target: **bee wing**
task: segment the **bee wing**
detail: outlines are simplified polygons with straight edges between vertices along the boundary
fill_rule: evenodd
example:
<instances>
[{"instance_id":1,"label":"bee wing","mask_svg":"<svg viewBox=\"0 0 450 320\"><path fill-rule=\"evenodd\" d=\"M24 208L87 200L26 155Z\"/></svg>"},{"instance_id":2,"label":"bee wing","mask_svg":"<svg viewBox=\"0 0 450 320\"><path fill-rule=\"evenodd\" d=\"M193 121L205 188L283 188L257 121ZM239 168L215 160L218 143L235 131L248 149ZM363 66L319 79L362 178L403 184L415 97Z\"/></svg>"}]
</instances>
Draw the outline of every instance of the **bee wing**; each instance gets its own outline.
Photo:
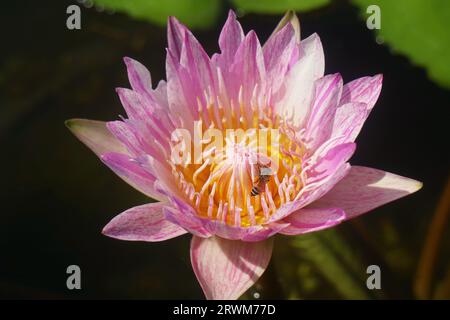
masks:
<instances>
[{"instance_id":1,"label":"bee wing","mask_svg":"<svg viewBox=\"0 0 450 320\"><path fill-rule=\"evenodd\" d=\"M269 167L262 167L260 171L260 175L263 176L271 176L272 174L272 169Z\"/></svg>"}]
</instances>

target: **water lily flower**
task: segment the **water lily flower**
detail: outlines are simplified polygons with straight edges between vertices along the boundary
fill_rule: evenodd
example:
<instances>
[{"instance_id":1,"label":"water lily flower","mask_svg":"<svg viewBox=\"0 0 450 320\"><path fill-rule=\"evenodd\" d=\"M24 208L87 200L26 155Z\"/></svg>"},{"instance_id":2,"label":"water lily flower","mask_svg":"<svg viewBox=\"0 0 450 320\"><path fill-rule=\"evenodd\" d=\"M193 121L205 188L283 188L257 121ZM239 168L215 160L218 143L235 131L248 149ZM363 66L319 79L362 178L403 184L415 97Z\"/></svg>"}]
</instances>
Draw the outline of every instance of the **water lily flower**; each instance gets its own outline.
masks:
<instances>
[{"instance_id":1,"label":"water lily flower","mask_svg":"<svg viewBox=\"0 0 450 320\"><path fill-rule=\"evenodd\" d=\"M262 275L271 258L274 234L300 235L331 227L421 189L421 182L383 171L349 164L349 160L356 148L355 140L380 94L382 83L382 75L361 77L344 85L341 74L324 75L324 54L319 36L314 34L300 41L300 28L295 14L287 13L265 44L261 45L255 32L244 33L234 13L230 12L219 38L220 53L209 56L189 30L172 16L168 21L167 78L154 88L149 71L140 63L130 58L125 59L131 89L118 88L117 92L128 117L118 121L107 122L79 119L66 121L70 130L122 179L147 196L158 201L131 208L112 219L103 230L104 235L123 240L156 242L167 240L188 233L192 234L190 254L193 269L207 299L237 299ZM214 128L220 132L230 129L276 129L279 133L277 145L265 146L269 161L278 161L277 170L255 192L255 163L251 158L262 151L252 146L225 144L228 156L198 163L173 163L171 151L175 144L173 132L182 128L195 135L195 123L200 123L200 129Z\"/></svg>"}]
</instances>

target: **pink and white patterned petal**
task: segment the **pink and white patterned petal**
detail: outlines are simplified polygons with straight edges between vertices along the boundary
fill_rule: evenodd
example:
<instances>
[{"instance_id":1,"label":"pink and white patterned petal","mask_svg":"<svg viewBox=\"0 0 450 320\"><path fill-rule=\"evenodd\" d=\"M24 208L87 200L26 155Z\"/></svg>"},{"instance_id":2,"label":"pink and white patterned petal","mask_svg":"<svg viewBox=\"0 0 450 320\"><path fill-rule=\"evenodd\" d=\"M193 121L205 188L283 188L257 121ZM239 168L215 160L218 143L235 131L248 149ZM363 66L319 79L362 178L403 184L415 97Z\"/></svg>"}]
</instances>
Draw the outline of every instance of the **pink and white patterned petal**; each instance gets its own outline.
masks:
<instances>
[{"instance_id":1,"label":"pink and white patterned petal","mask_svg":"<svg viewBox=\"0 0 450 320\"><path fill-rule=\"evenodd\" d=\"M315 81L324 76L324 55L322 46L318 34L314 34L300 42L300 48L301 52L299 61L291 68L285 80L286 85L284 97L276 103L276 112L286 119L290 119L292 123L296 127L303 127L310 113L310 109L314 93L313 89Z\"/></svg>"},{"instance_id":2,"label":"pink and white patterned petal","mask_svg":"<svg viewBox=\"0 0 450 320\"><path fill-rule=\"evenodd\" d=\"M122 142L127 149L130 154L136 157L147 154L156 157L163 161L163 156L166 155L164 150L158 147L158 144L152 141L145 136L144 131L143 123L139 122L134 122L142 126L134 125L132 120L128 120L124 121L112 121L107 123L107 128L118 140Z\"/></svg>"},{"instance_id":3,"label":"pink and white patterned petal","mask_svg":"<svg viewBox=\"0 0 450 320\"><path fill-rule=\"evenodd\" d=\"M66 125L77 138L81 141L98 156L106 152L111 152L128 153L126 149L119 140L114 137L106 127L106 123L107 122L83 119L72 119L66 121Z\"/></svg>"},{"instance_id":4,"label":"pink and white patterned petal","mask_svg":"<svg viewBox=\"0 0 450 320\"><path fill-rule=\"evenodd\" d=\"M287 227L281 230L280 233L286 235L298 235L321 230L335 226L345 220L346 216L345 212L339 208L325 208L321 209L307 208L303 208L291 214L284 219L284 222L290 223Z\"/></svg>"},{"instance_id":5,"label":"pink and white patterned petal","mask_svg":"<svg viewBox=\"0 0 450 320\"><path fill-rule=\"evenodd\" d=\"M282 205L269 219L268 223L272 223L276 222L283 223L285 217L309 205L321 197L334 187L340 180L347 175L350 169L350 164L345 162L346 157L341 158L342 163L335 168L329 167L329 175L321 179L318 179L313 183L303 189L297 196L295 200Z\"/></svg>"},{"instance_id":6,"label":"pink and white patterned petal","mask_svg":"<svg viewBox=\"0 0 450 320\"><path fill-rule=\"evenodd\" d=\"M313 183L315 188L322 183L326 179L334 174L341 165L349 160L353 154L356 149L356 143L346 143L336 146L330 148L324 147L324 150L319 149L314 156L310 160L312 164L309 168L305 169L306 171L307 179L306 188L310 189Z\"/></svg>"},{"instance_id":7,"label":"pink and white patterned petal","mask_svg":"<svg viewBox=\"0 0 450 320\"><path fill-rule=\"evenodd\" d=\"M156 102L154 97L150 98L141 94L136 91L124 88L116 88L116 91L129 118L118 122L112 122L107 124L109 130L120 140L122 140L124 130L133 132L132 135L138 137L141 145L138 149L143 147L143 142L147 142L147 149L157 150L150 154L157 158L161 153L161 147L165 150L170 150L170 137L175 128L168 115L165 109ZM123 142L126 145L130 144L126 138ZM159 144L154 144L156 140ZM124 126L129 128L121 128ZM165 151L165 154L170 153Z\"/></svg>"},{"instance_id":8,"label":"pink and white patterned petal","mask_svg":"<svg viewBox=\"0 0 450 320\"><path fill-rule=\"evenodd\" d=\"M332 128L331 139L334 139L334 143L337 144L349 142L354 142L359 133L362 128L367 117L369 112L365 103L357 102L350 102L342 105L337 108Z\"/></svg>"},{"instance_id":9,"label":"pink and white patterned petal","mask_svg":"<svg viewBox=\"0 0 450 320\"><path fill-rule=\"evenodd\" d=\"M371 77L363 77L352 81L344 85L343 91L341 99L341 104L352 102L361 102L367 104L368 110L371 110L375 104L380 94L382 85L383 76L381 74Z\"/></svg>"},{"instance_id":10,"label":"pink and white patterned petal","mask_svg":"<svg viewBox=\"0 0 450 320\"><path fill-rule=\"evenodd\" d=\"M252 104L252 98L256 84L257 86L264 87L263 82L266 76L266 72L264 62L264 58L261 46L255 31L250 31L246 36L237 50L235 55L233 64L231 66L231 78L228 83L228 91L234 101L244 103L249 109ZM239 101L239 94L242 90L242 101Z\"/></svg>"},{"instance_id":11,"label":"pink and white patterned petal","mask_svg":"<svg viewBox=\"0 0 450 320\"><path fill-rule=\"evenodd\" d=\"M268 39L263 48L265 66L267 71L267 90L271 90L272 93L276 93L283 83L291 61L296 54L298 60L299 49L296 40L296 35L292 24L288 23L280 30Z\"/></svg>"},{"instance_id":12,"label":"pink and white patterned petal","mask_svg":"<svg viewBox=\"0 0 450 320\"><path fill-rule=\"evenodd\" d=\"M334 117L341 97L343 82L342 78L338 72L337 74L328 75L316 81L314 87L314 101L311 107L311 112L306 125L305 138L310 149L314 150L324 142L330 138L333 126Z\"/></svg>"},{"instance_id":13,"label":"pink and white patterned petal","mask_svg":"<svg viewBox=\"0 0 450 320\"><path fill-rule=\"evenodd\" d=\"M313 165L307 170L307 178L305 187L300 192L293 201L283 204L270 218L268 223L271 223L284 220L284 218L317 200L334 187L350 170L350 166L347 162L355 152L356 144L352 143L348 143L336 146L322 152L318 149L317 154L312 161Z\"/></svg>"},{"instance_id":14,"label":"pink and white patterned petal","mask_svg":"<svg viewBox=\"0 0 450 320\"><path fill-rule=\"evenodd\" d=\"M154 186L156 179L152 174L143 168L132 158L128 155L119 153L106 153L101 156L101 160L112 170L127 183L139 191L151 198L156 199L161 201L165 199L163 195L155 190Z\"/></svg>"},{"instance_id":15,"label":"pink and white patterned petal","mask_svg":"<svg viewBox=\"0 0 450 320\"><path fill-rule=\"evenodd\" d=\"M174 56L177 61L180 62L181 52L183 43L186 32L191 32L174 17L170 16L168 19L167 27L168 49Z\"/></svg>"},{"instance_id":16,"label":"pink and white patterned petal","mask_svg":"<svg viewBox=\"0 0 450 320\"><path fill-rule=\"evenodd\" d=\"M197 39L190 33L186 32L185 35L182 47L180 59L180 64L186 71L190 79L190 86L192 91L188 93L190 97L188 100L197 102L198 99L205 107L208 103L205 97L205 91L213 97L217 97L216 90L217 85L216 74L216 70L213 68L209 57Z\"/></svg>"},{"instance_id":17,"label":"pink and white patterned petal","mask_svg":"<svg viewBox=\"0 0 450 320\"><path fill-rule=\"evenodd\" d=\"M338 183L328 193L318 200L310 205L311 207L320 208L338 207L343 209L347 215L347 219L353 218L392 201L408 195L417 191L422 187L422 183L415 180L404 177L384 171L366 167L356 166L352 166L349 174Z\"/></svg>"},{"instance_id":18,"label":"pink and white patterned petal","mask_svg":"<svg viewBox=\"0 0 450 320\"><path fill-rule=\"evenodd\" d=\"M110 237L122 240L135 241L142 241L155 242L167 240L187 233L187 231L177 225L166 220L162 210L164 203L151 203L131 208L113 218L104 228L102 233Z\"/></svg>"},{"instance_id":19,"label":"pink and white patterned petal","mask_svg":"<svg viewBox=\"0 0 450 320\"><path fill-rule=\"evenodd\" d=\"M301 29L299 20L294 11L288 11L283 17L275 28L268 40L267 39L266 43L270 41L271 41L272 36L273 37L288 24L290 24L294 30L296 43L300 44L301 36Z\"/></svg>"},{"instance_id":20,"label":"pink and white patterned petal","mask_svg":"<svg viewBox=\"0 0 450 320\"><path fill-rule=\"evenodd\" d=\"M249 288L255 283L265 270L268 264L272 254L273 242L272 238L264 241L254 242L248 242L228 240L218 237L213 237L206 239L193 236L191 243L191 261L193 269L207 299L215 299L213 300L225 299L229 300L238 298Z\"/></svg>"},{"instance_id":21,"label":"pink and white patterned petal","mask_svg":"<svg viewBox=\"0 0 450 320\"><path fill-rule=\"evenodd\" d=\"M150 72L148 70L144 65L137 61L133 59L128 57L124 57L124 61L127 67L127 71L130 84L133 90L139 93L151 95L152 83Z\"/></svg>"},{"instance_id":22,"label":"pink and white patterned petal","mask_svg":"<svg viewBox=\"0 0 450 320\"><path fill-rule=\"evenodd\" d=\"M173 206L166 206L163 210L166 219L171 222L178 225L183 228L187 230L194 235L199 237L206 238L210 237L212 235L209 231L204 225L203 221L199 218L193 208L179 199L173 196L169 196L170 201Z\"/></svg>"},{"instance_id":23,"label":"pink and white patterned petal","mask_svg":"<svg viewBox=\"0 0 450 320\"><path fill-rule=\"evenodd\" d=\"M288 226L288 223L270 223L263 226L259 225L251 226L243 228L239 226L234 226L228 225L222 221L218 220L202 219L204 227L212 234L217 236L231 240L239 240L251 242L264 240L268 238L277 233Z\"/></svg>"},{"instance_id":24,"label":"pink and white patterned petal","mask_svg":"<svg viewBox=\"0 0 450 320\"><path fill-rule=\"evenodd\" d=\"M194 119L198 119L198 110L197 101L192 93L194 89L192 86L190 76L185 68L179 64L179 60L168 50L167 53L166 64L167 86L167 94L169 113L174 117L178 127L188 128L192 126Z\"/></svg>"},{"instance_id":25,"label":"pink and white patterned petal","mask_svg":"<svg viewBox=\"0 0 450 320\"><path fill-rule=\"evenodd\" d=\"M216 54L213 59L216 63L219 68L225 69L233 63L236 52L242 42L244 38L244 34L240 23L236 20L236 16L234 12L230 9L227 20L223 27L219 37L219 45L221 52L220 54Z\"/></svg>"}]
</instances>

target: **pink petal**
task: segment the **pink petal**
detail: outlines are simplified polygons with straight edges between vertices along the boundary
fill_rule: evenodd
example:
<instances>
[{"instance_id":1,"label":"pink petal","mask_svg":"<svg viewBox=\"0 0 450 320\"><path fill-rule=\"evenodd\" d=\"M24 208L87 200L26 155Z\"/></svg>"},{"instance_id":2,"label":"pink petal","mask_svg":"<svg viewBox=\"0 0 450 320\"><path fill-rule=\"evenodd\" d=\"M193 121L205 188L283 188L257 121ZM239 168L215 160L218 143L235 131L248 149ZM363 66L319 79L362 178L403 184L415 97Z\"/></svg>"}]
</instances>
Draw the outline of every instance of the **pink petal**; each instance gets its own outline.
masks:
<instances>
[{"instance_id":1,"label":"pink petal","mask_svg":"<svg viewBox=\"0 0 450 320\"><path fill-rule=\"evenodd\" d=\"M270 218L268 222L275 222L280 220L294 212L306 206L321 197L327 192L348 173L350 166L347 162L355 150L356 145L352 143L348 143L328 148L319 148L314 156L308 160L313 164L306 169L307 180L305 186L296 197L294 201L289 202L281 206Z\"/></svg>"},{"instance_id":2,"label":"pink petal","mask_svg":"<svg viewBox=\"0 0 450 320\"><path fill-rule=\"evenodd\" d=\"M104 228L102 233L110 237L123 240L136 241L145 241L154 242L167 240L181 235L187 233L187 231L180 227L166 220L162 211L164 204L160 203L150 203L129 209L118 215L109 222Z\"/></svg>"},{"instance_id":3,"label":"pink petal","mask_svg":"<svg viewBox=\"0 0 450 320\"><path fill-rule=\"evenodd\" d=\"M219 46L222 54L216 56L218 67L225 68L229 66L233 63L236 52L244 38L244 34L242 28L240 24L236 19L234 12L230 9L228 16L228 18L223 28L219 37Z\"/></svg>"},{"instance_id":4,"label":"pink petal","mask_svg":"<svg viewBox=\"0 0 450 320\"><path fill-rule=\"evenodd\" d=\"M120 177L126 182L139 191L154 199L161 200L165 198L154 189L155 177L150 173L139 165L135 160L131 158L127 155L118 153L106 153L101 156L101 160L110 168Z\"/></svg>"},{"instance_id":5,"label":"pink petal","mask_svg":"<svg viewBox=\"0 0 450 320\"><path fill-rule=\"evenodd\" d=\"M167 89L167 82L164 80L160 80L157 86L153 91L153 97L155 101L160 106L164 109L168 109Z\"/></svg>"},{"instance_id":6,"label":"pink petal","mask_svg":"<svg viewBox=\"0 0 450 320\"><path fill-rule=\"evenodd\" d=\"M336 225L345 220L346 214L341 208L327 208L319 209L303 208L291 214L282 220L291 224L279 232L282 234L289 235L297 235L322 230Z\"/></svg>"},{"instance_id":7,"label":"pink petal","mask_svg":"<svg viewBox=\"0 0 450 320\"><path fill-rule=\"evenodd\" d=\"M334 174L341 165L349 160L353 154L356 148L356 143L347 143L336 146L329 149L325 149L322 153L320 148L316 155L314 155L313 165L307 169L307 186L313 183L317 184L319 182L323 181L329 177Z\"/></svg>"},{"instance_id":8,"label":"pink petal","mask_svg":"<svg viewBox=\"0 0 450 320\"><path fill-rule=\"evenodd\" d=\"M350 165L346 162L354 150L354 146L348 144L330 150L330 153L339 155L334 161L329 162L329 165L325 165L328 161L326 156L323 163L319 162L318 166L323 169L317 172L317 176L309 181L294 201L289 202L281 206L270 218L268 222L270 223L277 222L283 222L283 219L298 210L307 206L324 195L330 190L342 179L347 175L350 169Z\"/></svg>"},{"instance_id":9,"label":"pink petal","mask_svg":"<svg viewBox=\"0 0 450 320\"><path fill-rule=\"evenodd\" d=\"M296 35L293 26L289 23L268 39L263 48L265 65L267 70L267 85L273 92L277 92L282 85L290 63L291 59L294 54L298 54L298 45L296 41Z\"/></svg>"},{"instance_id":10,"label":"pink petal","mask_svg":"<svg viewBox=\"0 0 450 320\"><path fill-rule=\"evenodd\" d=\"M182 47L180 59L180 65L184 67L190 78L190 86L193 91L188 93L193 97L189 100L195 100L196 103L198 98L204 106L208 103L204 96L205 90L209 90L209 93L214 97L216 97L215 91L217 82L215 70L213 70L209 57L199 42L191 33L186 31Z\"/></svg>"},{"instance_id":11,"label":"pink petal","mask_svg":"<svg viewBox=\"0 0 450 320\"><path fill-rule=\"evenodd\" d=\"M366 103L356 102L350 102L342 105L337 108L332 129L331 138L342 137L334 142L339 143L353 142L356 138L362 128L365 121L368 115L368 111Z\"/></svg>"},{"instance_id":12,"label":"pink petal","mask_svg":"<svg viewBox=\"0 0 450 320\"><path fill-rule=\"evenodd\" d=\"M152 174L156 179L154 189L159 193L164 195L168 197L172 196L181 198L186 195L181 191L177 182L173 175L172 169L166 159L166 161L161 162L154 158L148 155L145 155L140 157L136 158L136 160L141 168Z\"/></svg>"},{"instance_id":13,"label":"pink petal","mask_svg":"<svg viewBox=\"0 0 450 320\"><path fill-rule=\"evenodd\" d=\"M248 242L228 240L217 237L213 237L206 239L194 236L191 243L191 261L193 269L207 299L237 299L248 289L252 286L263 273L267 266L271 257L273 245L272 239L258 242Z\"/></svg>"},{"instance_id":14,"label":"pink petal","mask_svg":"<svg viewBox=\"0 0 450 320\"><path fill-rule=\"evenodd\" d=\"M202 219L204 223L205 228L212 234L230 240L242 240L247 242L251 242L264 240L270 237L289 225L285 223L279 224L269 224L262 226L259 225L246 227L245 228L238 226L231 226L219 220Z\"/></svg>"},{"instance_id":15,"label":"pink petal","mask_svg":"<svg viewBox=\"0 0 450 320\"><path fill-rule=\"evenodd\" d=\"M311 113L306 126L305 137L311 149L315 149L331 136L334 118L338 104L340 100L343 84L342 77L338 74L328 75L320 79L315 82L315 92L314 101L311 109Z\"/></svg>"},{"instance_id":16,"label":"pink petal","mask_svg":"<svg viewBox=\"0 0 450 320\"><path fill-rule=\"evenodd\" d=\"M300 46L302 54L299 60L291 69L285 80L286 84L286 93L283 99L278 102L276 108L278 113L283 117L287 119L291 119L294 125L298 127L303 127L309 115L310 111L311 102L313 98L313 86L315 81L324 76L324 54L320 39L317 34L314 34L302 41Z\"/></svg>"},{"instance_id":17,"label":"pink petal","mask_svg":"<svg viewBox=\"0 0 450 320\"><path fill-rule=\"evenodd\" d=\"M380 94L381 91L383 76L381 74L371 77L363 77L350 82L344 85L343 91L341 99L341 104L352 102L361 102L367 104L368 110L371 110L376 102Z\"/></svg>"},{"instance_id":18,"label":"pink petal","mask_svg":"<svg viewBox=\"0 0 450 320\"><path fill-rule=\"evenodd\" d=\"M211 233L206 229L203 222L197 215L193 208L189 205L185 203L177 198L173 196L168 195L168 197L171 201L174 207L168 206L163 209L164 214L167 220L173 223L178 225L187 230L194 235L199 237L206 238L210 237Z\"/></svg>"},{"instance_id":19,"label":"pink petal","mask_svg":"<svg viewBox=\"0 0 450 320\"><path fill-rule=\"evenodd\" d=\"M408 195L419 190L422 186L421 182L397 175L387 172L371 168L356 166L352 166L349 174L338 183L327 194L311 205L311 207L320 208L338 207L343 209L346 213L348 219L352 218L369 211L382 205Z\"/></svg>"},{"instance_id":20,"label":"pink petal","mask_svg":"<svg viewBox=\"0 0 450 320\"><path fill-rule=\"evenodd\" d=\"M184 36L186 31L189 32L189 30L183 25L174 17L168 17L167 31L168 45L169 52L170 50L178 62L180 60L181 52Z\"/></svg>"},{"instance_id":21,"label":"pink petal","mask_svg":"<svg viewBox=\"0 0 450 320\"><path fill-rule=\"evenodd\" d=\"M178 125L182 127L191 127L194 120L198 118L198 110L196 98L192 93L194 89L193 89L189 73L187 71L184 67L179 64L179 60L168 50L166 61L167 89L168 106L171 114L177 117L176 120L183 121L186 125ZM183 115L182 117L178 118L179 115Z\"/></svg>"},{"instance_id":22,"label":"pink petal","mask_svg":"<svg viewBox=\"0 0 450 320\"><path fill-rule=\"evenodd\" d=\"M137 92L129 89L121 88L117 88L116 90L124 108L129 118L122 121L108 122L107 127L116 138L122 141L134 155L141 155L144 151L161 161L167 160L161 156L169 154L168 150L162 153L160 149L170 150L170 145L169 140L174 129L173 125L168 117L167 111L151 99L146 98Z\"/></svg>"},{"instance_id":23,"label":"pink petal","mask_svg":"<svg viewBox=\"0 0 450 320\"><path fill-rule=\"evenodd\" d=\"M115 138L106 127L106 122L83 119L72 119L66 121L66 125L76 137L92 150L99 157L102 153L111 152L128 153L120 141Z\"/></svg>"},{"instance_id":24,"label":"pink petal","mask_svg":"<svg viewBox=\"0 0 450 320\"><path fill-rule=\"evenodd\" d=\"M242 238L243 241L250 242L260 241L265 240L278 233L282 230L288 227L289 223L281 222L282 223L276 222L274 223L268 223L263 226L265 227L261 229L253 232L249 234Z\"/></svg>"},{"instance_id":25,"label":"pink petal","mask_svg":"<svg viewBox=\"0 0 450 320\"><path fill-rule=\"evenodd\" d=\"M143 155L149 155L164 163L166 162L169 155L169 147L163 137L157 135L154 131L150 131L143 121L136 122L131 120L126 120L124 121L112 121L107 123L108 130L120 141L125 145L129 153L135 157L139 157Z\"/></svg>"},{"instance_id":26,"label":"pink petal","mask_svg":"<svg viewBox=\"0 0 450 320\"><path fill-rule=\"evenodd\" d=\"M136 130L126 123L122 121L111 121L107 123L107 127L110 132L117 138L117 140L121 141L127 149L129 153L135 156L139 156L148 152L151 147L146 144L143 140L139 138L139 134Z\"/></svg>"},{"instance_id":27,"label":"pink petal","mask_svg":"<svg viewBox=\"0 0 450 320\"><path fill-rule=\"evenodd\" d=\"M251 30L246 36L236 52L234 62L231 68L233 79L229 79L234 82L233 88L235 101L238 101L237 93L242 85L242 94L244 105L250 106L254 88L256 84L262 85L260 84L265 78L266 69L265 71L263 52L259 41L255 32Z\"/></svg>"},{"instance_id":28,"label":"pink petal","mask_svg":"<svg viewBox=\"0 0 450 320\"><path fill-rule=\"evenodd\" d=\"M132 88L137 92L151 94L152 84L151 77L150 73L146 67L139 62L135 60L128 57L124 57L124 61L127 67L128 77Z\"/></svg>"},{"instance_id":29,"label":"pink petal","mask_svg":"<svg viewBox=\"0 0 450 320\"><path fill-rule=\"evenodd\" d=\"M201 45L191 32L174 17L170 17L168 27L168 36L169 44L166 70L169 87L168 97L171 105L176 105L178 110L182 110L178 113L185 115L187 111L193 111L194 116L197 116L198 100L204 105L206 105L205 94L205 90L211 90L211 96L216 97L215 91L216 85L216 73L212 68L210 60L208 56ZM176 95L182 94L185 97L176 98L171 96L172 92ZM180 98L184 98L184 101L179 101Z\"/></svg>"},{"instance_id":30,"label":"pink petal","mask_svg":"<svg viewBox=\"0 0 450 320\"><path fill-rule=\"evenodd\" d=\"M301 200L302 208L310 204L323 196L328 192L340 181L349 173L351 167L349 163L343 163L336 169L334 173L330 175L325 179L322 180L317 183L316 187L311 190L309 190L302 194Z\"/></svg>"},{"instance_id":31,"label":"pink petal","mask_svg":"<svg viewBox=\"0 0 450 320\"><path fill-rule=\"evenodd\" d=\"M144 105L142 96L136 91L124 88L116 88L116 91L122 104L122 105L126 112L129 118L136 119L144 119L148 117L151 113L151 109L146 105Z\"/></svg>"},{"instance_id":32,"label":"pink petal","mask_svg":"<svg viewBox=\"0 0 450 320\"><path fill-rule=\"evenodd\" d=\"M294 30L296 43L300 43L301 35L300 25L299 20L294 11L288 11L283 17L278 24L267 41L268 42L270 41L272 37L273 37L288 24L290 24Z\"/></svg>"}]
</instances>

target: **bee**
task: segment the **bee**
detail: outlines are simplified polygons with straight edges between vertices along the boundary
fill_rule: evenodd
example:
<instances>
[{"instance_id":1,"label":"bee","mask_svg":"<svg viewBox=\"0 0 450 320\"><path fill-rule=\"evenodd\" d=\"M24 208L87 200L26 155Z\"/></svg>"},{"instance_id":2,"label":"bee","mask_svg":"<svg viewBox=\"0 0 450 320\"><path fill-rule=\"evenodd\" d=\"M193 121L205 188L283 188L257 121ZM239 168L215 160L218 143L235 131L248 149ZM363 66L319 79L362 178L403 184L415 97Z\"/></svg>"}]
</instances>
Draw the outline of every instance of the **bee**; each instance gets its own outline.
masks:
<instances>
[{"instance_id":1,"label":"bee","mask_svg":"<svg viewBox=\"0 0 450 320\"><path fill-rule=\"evenodd\" d=\"M251 196L256 196L260 194L260 193L264 191L265 186L270 179L270 178L272 174L271 168L259 165L258 163L256 166L257 175L258 177L255 183L253 184L251 192Z\"/></svg>"}]
</instances>

